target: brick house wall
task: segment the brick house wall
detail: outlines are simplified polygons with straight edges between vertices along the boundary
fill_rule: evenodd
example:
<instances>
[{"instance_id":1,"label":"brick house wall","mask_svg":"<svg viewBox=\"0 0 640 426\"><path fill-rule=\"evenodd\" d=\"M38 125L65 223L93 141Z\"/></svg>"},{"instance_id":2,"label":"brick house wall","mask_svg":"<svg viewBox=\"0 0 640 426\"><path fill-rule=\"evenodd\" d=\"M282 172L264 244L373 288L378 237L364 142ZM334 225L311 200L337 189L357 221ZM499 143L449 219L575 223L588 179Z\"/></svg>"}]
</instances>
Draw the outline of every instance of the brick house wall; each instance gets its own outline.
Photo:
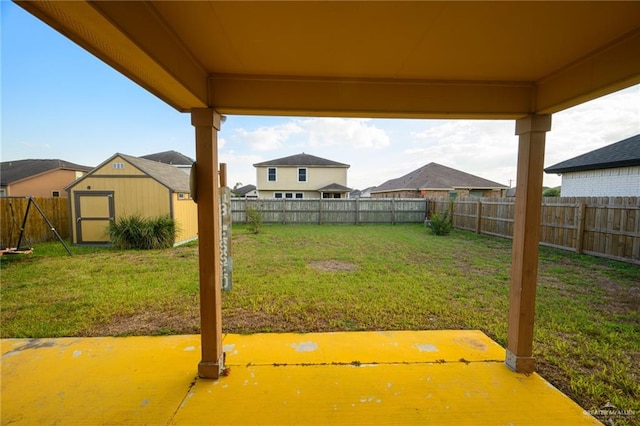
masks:
<instances>
[{"instance_id":1,"label":"brick house wall","mask_svg":"<svg viewBox=\"0 0 640 426\"><path fill-rule=\"evenodd\" d=\"M640 166L634 166L630 167L626 167L562 173L561 197L567 197L612 196L610 197L625 196L640 196Z\"/></svg>"}]
</instances>

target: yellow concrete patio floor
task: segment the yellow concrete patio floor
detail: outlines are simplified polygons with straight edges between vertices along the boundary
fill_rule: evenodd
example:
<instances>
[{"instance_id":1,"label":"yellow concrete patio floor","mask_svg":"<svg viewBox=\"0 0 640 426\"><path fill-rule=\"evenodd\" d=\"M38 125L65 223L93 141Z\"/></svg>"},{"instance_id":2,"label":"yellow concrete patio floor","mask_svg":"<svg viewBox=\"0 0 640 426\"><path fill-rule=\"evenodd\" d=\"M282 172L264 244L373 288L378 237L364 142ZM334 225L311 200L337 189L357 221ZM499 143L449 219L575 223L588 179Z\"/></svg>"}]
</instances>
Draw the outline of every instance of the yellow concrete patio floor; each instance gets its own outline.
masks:
<instances>
[{"instance_id":1,"label":"yellow concrete patio floor","mask_svg":"<svg viewBox=\"0 0 640 426\"><path fill-rule=\"evenodd\" d=\"M341 332L337 333L225 335L224 344L229 375L216 381L199 379L196 375L200 354L200 339L198 335L112 338L2 339L1 388L1 425L128 425L133 424L170 425L335 424L358 425L421 424L446 425L576 425L600 423L537 374L527 375L514 373L504 363L504 350L481 331L448 331Z\"/></svg>"}]
</instances>

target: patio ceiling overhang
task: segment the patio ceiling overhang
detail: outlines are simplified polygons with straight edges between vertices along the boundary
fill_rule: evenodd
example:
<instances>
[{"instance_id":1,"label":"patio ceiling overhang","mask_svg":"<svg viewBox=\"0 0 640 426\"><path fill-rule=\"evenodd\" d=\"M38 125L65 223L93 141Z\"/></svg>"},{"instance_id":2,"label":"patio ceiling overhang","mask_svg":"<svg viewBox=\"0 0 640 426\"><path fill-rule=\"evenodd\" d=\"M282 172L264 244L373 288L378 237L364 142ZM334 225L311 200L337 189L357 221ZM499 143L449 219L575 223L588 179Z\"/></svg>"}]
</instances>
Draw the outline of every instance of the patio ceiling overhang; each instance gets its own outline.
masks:
<instances>
[{"instance_id":1,"label":"patio ceiling overhang","mask_svg":"<svg viewBox=\"0 0 640 426\"><path fill-rule=\"evenodd\" d=\"M534 113L547 115L640 82L640 2L361 2L311 2L159 1L44 2L18 1L19 5L181 112L211 107L224 114L250 114L449 118L518 118Z\"/></svg>"},{"instance_id":2,"label":"patio ceiling overhang","mask_svg":"<svg viewBox=\"0 0 640 426\"><path fill-rule=\"evenodd\" d=\"M219 216L217 134L224 114L309 115L317 116L515 119L519 145L506 358L507 365L518 372L530 373L536 368L532 352L545 137L551 126L551 114L640 82L640 2L498 2L310 1L288 2L256 1L108 1L93 2L81 1L16 1L19 5L182 113L190 111L196 146L195 184L198 201L199 263L202 359L197 369L201 377L218 378L223 372L220 254L221 229Z\"/></svg>"}]
</instances>

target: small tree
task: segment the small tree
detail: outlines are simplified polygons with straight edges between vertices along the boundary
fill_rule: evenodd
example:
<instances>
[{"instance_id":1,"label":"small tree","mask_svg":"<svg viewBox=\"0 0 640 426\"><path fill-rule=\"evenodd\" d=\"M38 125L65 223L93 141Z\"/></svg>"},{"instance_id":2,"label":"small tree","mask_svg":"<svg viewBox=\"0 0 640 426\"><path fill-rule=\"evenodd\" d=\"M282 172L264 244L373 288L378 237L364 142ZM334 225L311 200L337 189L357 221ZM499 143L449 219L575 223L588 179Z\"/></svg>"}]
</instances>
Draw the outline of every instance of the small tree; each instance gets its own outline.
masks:
<instances>
[{"instance_id":1,"label":"small tree","mask_svg":"<svg viewBox=\"0 0 640 426\"><path fill-rule=\"evenodd\" d=\"M432 234L439 236L448 235L453 229L450 216L448 211L442 214L435 213L431 218L426 224Z\"/></svg>"},{"instance_id":2,"label":"small tree","mask_svg":"<svg viewBox=\"0 0 640 426\"><path fill-rule=\"evenodd\" d=\"M261 213L252 206L247 206L246 211L246 221L250 232L257 234L259 233L262 225L262 220Z\"/></svg>"}]
</instances>

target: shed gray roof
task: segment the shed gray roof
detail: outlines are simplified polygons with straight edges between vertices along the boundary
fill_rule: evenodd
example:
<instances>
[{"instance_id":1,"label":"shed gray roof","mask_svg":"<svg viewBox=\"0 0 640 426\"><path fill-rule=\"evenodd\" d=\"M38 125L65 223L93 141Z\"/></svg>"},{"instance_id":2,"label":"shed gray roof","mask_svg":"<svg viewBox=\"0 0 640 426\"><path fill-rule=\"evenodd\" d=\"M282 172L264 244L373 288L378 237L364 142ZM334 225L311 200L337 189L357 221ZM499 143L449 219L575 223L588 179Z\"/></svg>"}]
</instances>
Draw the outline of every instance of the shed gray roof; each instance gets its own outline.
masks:
<instances>
[{"instance_id":1,"label":"shed gray roof","mask_svg":"<svg viewBox=\"0 0 640 426\"><path fill-rule=\"evenodd\" d=\"M372 190L371 193L376 193L401 190L436 189L469 188L506 188L507 186L464 172L432 162L401 177L389 180Z\"/></svg>"},{"instance_id":2,"label":"shed gray roof","mask_svg":"<svg viewBox=\"0 0 640 426\"><path fill-rule=\"evenodd\" d=\"M640 165L640 134L631 137L612 144L586 153L545 168L545 173L561 173L574 171L591 170L635 166Z\"/></svg>"},{"instance_id":3,"label":"shed gray roof","mask_svg":"<svg viewBox=\"0 0 640 426\"><path fill-rule=\"evenodd\" d=\"M140 158L172 165L186 165L190 166L194 163L193 159L181 153L174 150L169 150L171 151L166 151L142 156L138 158Z\"/></svg>"},{"instance_id":4,"label":"shed gray roof","mask_svg":"<svg viewBox=\"0 0 640 426\"><path fill-rule=\"evenodd\" d=\"M2 186L6 186L24 179L54 170L70 170L88 172L92 169L92 167L80 165L58 159L27 159L23 160L7 161L0 163L0 178Z\"/></svg>"},{"instance_id":5,"label":"shed gray roof","mask_svg":"<svg viewBox=\"0 0 640 426\"><path fill-rule=\"evenodd\" d=\"M190 187L189 176L181 170L174 166L124 154L117 153L94 168L89 174L67 186L65 189L68 189L94 174L94 172L117 157L120 157L128 162L169 189L174 192L190 192Z\"/></svg>"},{"instance_id":6,"label":"shed gray roof","mask_svg":"<svg viewBox=\"0 0 640 426\"><path fill-rule=\"evenodd\" d=\"M254 167L271 166L305 166L328 167L343 167L347 168L351 166L346 164L337 162L319 157L308 154L302 153L290 156L253 164Z\"/></svg>"},{"instance_id":7,"label":"shed gray roof","mask_svg":"<svg viewBox=\"0 0 640 426\"><path fill-rule=\"evenodd\" d=\"M171 165L166 164L141 158L118 153L113 158L118 155L151 177L155 179L167 187L175 192L190 192L189 176L183 171Z\"/></svg>"}]
</instances>

